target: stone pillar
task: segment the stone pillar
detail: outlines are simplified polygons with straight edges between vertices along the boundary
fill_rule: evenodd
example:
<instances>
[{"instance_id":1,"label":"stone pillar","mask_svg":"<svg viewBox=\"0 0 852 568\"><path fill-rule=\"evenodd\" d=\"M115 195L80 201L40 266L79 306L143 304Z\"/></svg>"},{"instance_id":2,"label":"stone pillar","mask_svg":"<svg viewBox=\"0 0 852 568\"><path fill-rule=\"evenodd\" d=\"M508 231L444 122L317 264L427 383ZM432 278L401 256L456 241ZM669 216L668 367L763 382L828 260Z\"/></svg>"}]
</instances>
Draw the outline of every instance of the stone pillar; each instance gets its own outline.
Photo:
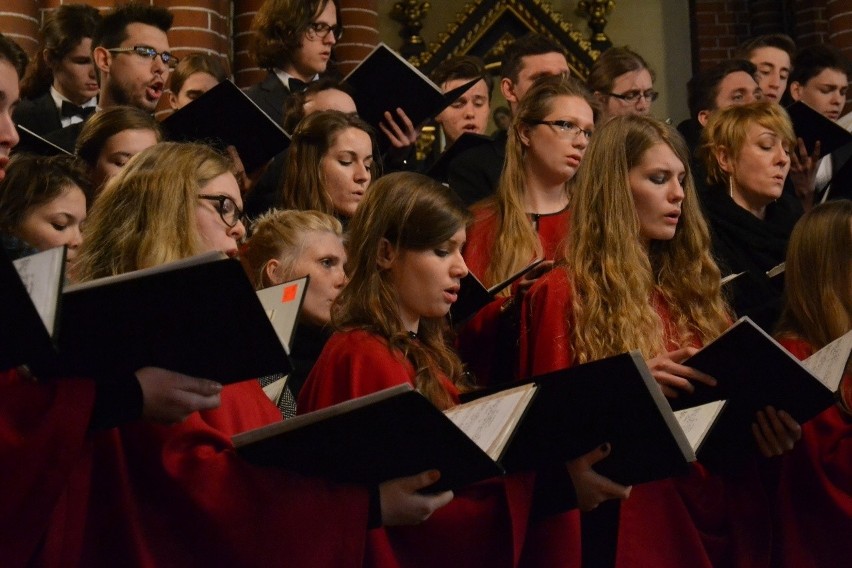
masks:
<instances>
[{"instance_id":1,"label":"stone pillar","mask_svg":"<svg viewBox=\"0 0 852 568\"><path fill-rule=\"evenodd\" d=\"M793 4L795 20L795 32L794 39L799 49L828 42L828 25L826 7L826 0L796 0Z\"/></svg>"},{"instance_id":2,"label":"stone pillar","mask_svg":"<svg viewBox=\"0 0 852 568\"><path fill-rule=\"evenodd\" d=\"M233 5L233 71L236 83L243 88L258 82L264 77L264 70L259 68L250 53L249 49L252 32L251 27L253 19L263 0L234 0Z\"/></svg>"},{"instance_id":3,"label":"stone pillar","mask_svg":"<svg viewBox=\"0 0 852 568\"><path fill-rule=\"evenodd\" d=\"M38 35L41 21L40 4L39 0L3 0L3 6L0 10L0 30L4 35L19 44L31 58L35 55L39 45Z\"/></svg>"}]
</instances>

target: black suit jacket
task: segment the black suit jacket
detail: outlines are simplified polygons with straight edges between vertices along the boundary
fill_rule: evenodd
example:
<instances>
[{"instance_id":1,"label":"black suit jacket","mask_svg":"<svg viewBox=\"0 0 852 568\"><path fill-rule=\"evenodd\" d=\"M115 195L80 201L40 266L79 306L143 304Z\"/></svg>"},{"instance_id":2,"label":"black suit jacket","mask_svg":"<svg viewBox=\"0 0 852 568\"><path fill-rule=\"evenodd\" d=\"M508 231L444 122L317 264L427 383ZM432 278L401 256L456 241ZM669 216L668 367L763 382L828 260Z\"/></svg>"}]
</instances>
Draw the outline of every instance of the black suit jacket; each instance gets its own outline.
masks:
<instances>
[{"instance_id":1,"label":"black suit jacket","mask_svg":"<svg viewBox=\"0 0 852 568\"><path fill-rule=\"evenodd\" d=\"M827 200L852 199L852 161L852 142L836 150L831 154L832 158L832 179ZM822 194L817 194L816 200L822 199Z\"/></svg>"},{"instance_id":2,"label":"black suit jacket","mask_svg":"<svg viewBox=\"0 0 852 568\"><path fill-rule=\"evenodd\" d=\"M16 124L22 125L36 134L43 136L58 129L62 128L60 116L59 112L49 91L34 99L20 101L13 114L13 119Z\"/></svg>"},{"instance_id":3,"label":"black suit jacket","mask_svg":"<svg viewBox=\"0 0 852 568\"><path fill-rule=\"evenodd\" d=\"M81 132L85 122L79 122L70 125L64 128L60 128L49 133L44 138L58 146L73 154L75 151L76 142Z\"/></svg>"},{"instance_id":4,"label":"black suit jacket","mask_svg":"<svg viewBox=\"0 0 852 568\"><path fill-rule=\"evenodd\" d=\"M452 161L448 169L448 184L466 204L470 205L494 194L498 185L505 159L506 145L508 138L507 132L501 130L494 135L492 143L473 148L459 155L456 159Z\"/></svg>"},{"instance_id":5,"label":"black suit jacket","mask_svg":"<svg viewBox=\"0 0 852 568\"><path fill-rule=\"evenodd\" d=\"M277 123L283 125L284 104L286 100L290 95L290 91L282 82L275 73L268 71L266 76L261 82L251 86L245 91L248 97L253 101Z\"/></svg>"}]
</instances>

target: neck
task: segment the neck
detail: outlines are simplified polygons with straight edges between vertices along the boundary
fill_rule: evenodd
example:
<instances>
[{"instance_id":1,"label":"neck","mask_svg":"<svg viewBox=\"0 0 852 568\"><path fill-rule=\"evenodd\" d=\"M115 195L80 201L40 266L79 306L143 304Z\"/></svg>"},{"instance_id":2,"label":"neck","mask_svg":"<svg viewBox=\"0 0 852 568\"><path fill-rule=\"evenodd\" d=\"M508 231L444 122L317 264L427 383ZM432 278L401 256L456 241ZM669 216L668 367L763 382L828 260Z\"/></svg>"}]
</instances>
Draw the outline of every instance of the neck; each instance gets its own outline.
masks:
<instances>
[{"instance_id":1,"label":"neck","mask_svg":"<svg viewBox=\"0 0 852 568\"><path fill-rule=\"evenodd\" d=\"M526 171L526 180L524 196L524 205L527 213L540 214L549 214L558 212L564 209L568 204L569 199L565 182L547 182L532 174L532 172Z\"/></svg>"},{"instance_id":2,"label":"neck","mask_svg":"<svg viewBox=\"0 0 852 568\"><path fill-rule=\"evenodd\" d=\"M744 209L759 219L765 219L765 215L766 207L768 204L765 199L749 199L749 196L739 191L735 188L731 196L734 202L740 207Z\"/></svg>"},{"instance_id":3,"label":"neck","mask_svg":"<svg viewBox=\"0 0 852 568\"><path fill-rule=\"evenodd\" d=\"M281 70L296 79L298 79L306 83L310 82L317 73L316 72L310 73L301 71L289 64L282 67Z\"/></svg>"},{"instance_id":4,"label":"neck","mask_svg":"<svg viewBox=\"0 0 852 568\"><path fill-rule=\"evenodd\" d=\"M89 100L88 98L84 98L79 94L75 97L68 94L64 92L55 81L52 86L59 94L67 99L71 102L76 105L81 106Z\"/></svg>"}]
</instances>

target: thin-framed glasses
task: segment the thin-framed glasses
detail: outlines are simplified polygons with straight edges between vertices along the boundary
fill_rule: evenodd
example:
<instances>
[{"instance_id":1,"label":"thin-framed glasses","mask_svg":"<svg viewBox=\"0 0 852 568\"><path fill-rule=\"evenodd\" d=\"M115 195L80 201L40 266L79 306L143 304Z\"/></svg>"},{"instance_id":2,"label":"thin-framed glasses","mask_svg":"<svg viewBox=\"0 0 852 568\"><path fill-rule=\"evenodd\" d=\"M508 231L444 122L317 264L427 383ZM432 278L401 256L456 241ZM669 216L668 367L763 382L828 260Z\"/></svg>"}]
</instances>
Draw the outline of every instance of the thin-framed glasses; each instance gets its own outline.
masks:
<instances>
[{"instance_id":1,"label":"thin-framed glasses","mask_svg":"<svg viewBox=\"0 0 852 568\"><path fill-rule=\"evenodd\" d=\"M319 22L310 22L306 31L306 35L309 40L321 39L325 39L331 31L336 41L340 40L343 34L342 26L339 25L331 26L325 23Z\"/></svg>"},{"instance_id":2,"label":"thin-framed glasses","mask_svg":"<svg viewBox=\"0 0 852 568\"><path fill-rule=\"evenodd\" d=\"M626 102L633 103L637 103L641 97L648 101L653 102L658 98L659 94L657 91L651 90L642 91L634 90L622 94L610 93L606 93L606 95L619 99Z\"/></svg>"},{"instance_id":3,"label":"thin-framed glasses","mask_svg":"<svg viewBox=\"0 0 852 568\"><path fill-rule=\"evenodd\" d=\"M590 140L594 131L584 129L577 125L569 121L563 120L529 120L531 121L525 121L532 125L547 125L552 127L557 133L563 137L577 138L582 133L586 140Z\"/></svg>"},{"instance_id":4,"label":"thin-framed glasses","mask_svg":"<svg viewBox=\"0 0 852 568\"><path fill-rule=\"evenodd\" d=\"M140 45L131 47L106 49L112 53L134 53L139 56L144 58L155 59L158 55L165 64L171 69L175 68L179 61L179 59L167 51L158 52L155 48L149 46Z\"/></svg>"},{"instance_id":5,"label":"thin-framed glasses","mask_svg":"<svg viewBox=\"0 0 852 568\"><path fill-rule=\"evenodd\" d=\"M215 207L223 222L230 228L235 227L243 218L243 211L238 207L236 203L231 197L224 195L213 195L199 194L197 198L216 202Z\"/></svg>"}]
</instances>

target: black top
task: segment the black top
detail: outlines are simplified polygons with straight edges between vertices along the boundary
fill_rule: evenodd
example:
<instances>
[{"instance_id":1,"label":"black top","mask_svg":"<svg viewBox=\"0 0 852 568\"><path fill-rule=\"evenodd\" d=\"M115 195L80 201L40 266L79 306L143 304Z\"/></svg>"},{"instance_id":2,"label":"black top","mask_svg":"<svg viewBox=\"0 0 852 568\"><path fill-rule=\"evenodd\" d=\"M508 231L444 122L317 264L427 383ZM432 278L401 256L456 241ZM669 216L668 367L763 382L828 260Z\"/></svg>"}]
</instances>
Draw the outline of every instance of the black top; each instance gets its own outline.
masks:
<instances>
[{"instance_id":1,"label":"black top","mask_svg":"<svg viewBox=\"0 0 852 568\"><path fill-rule=\"evenodd\" d=\"M13 119L15 124L22 125L37 134L43 136L49 133L62 128L60 114L49 90L42 95L32 100L25 99L20 101L13 114Z\"/></svg>"},{"instance_id":2,"label":"black top","mask_svg":"<svg viewBox=\"0 0 852 568\"><path fill-rule=\"evenodd\" d=\"M283 122L284 104L291 93L274 72L268 71L266 76L261 82L251 86L245 92L248 96L254 102L278 124L283 126Z\"/></svg>"},{"instance_id":3,"label":"black top","mask_svg":"<svg viewBox=\"0 0 852 568\"><path fill-rule=\"evenodd\" d=\"M702 197L705 212L710 226L714 253L723 276L747 271L748 278L739 277L730 284L730 295L737 316L747 315L768 332L772 331L782 308L783 277L768 278L765 273L785 261L787 245L794 225L801 215L801 207L795 198L785 193L776 201L767 206L765 219L761 220L735 203L729 195L726 187L709 187Z\"/></svg>"}]
</instances>

